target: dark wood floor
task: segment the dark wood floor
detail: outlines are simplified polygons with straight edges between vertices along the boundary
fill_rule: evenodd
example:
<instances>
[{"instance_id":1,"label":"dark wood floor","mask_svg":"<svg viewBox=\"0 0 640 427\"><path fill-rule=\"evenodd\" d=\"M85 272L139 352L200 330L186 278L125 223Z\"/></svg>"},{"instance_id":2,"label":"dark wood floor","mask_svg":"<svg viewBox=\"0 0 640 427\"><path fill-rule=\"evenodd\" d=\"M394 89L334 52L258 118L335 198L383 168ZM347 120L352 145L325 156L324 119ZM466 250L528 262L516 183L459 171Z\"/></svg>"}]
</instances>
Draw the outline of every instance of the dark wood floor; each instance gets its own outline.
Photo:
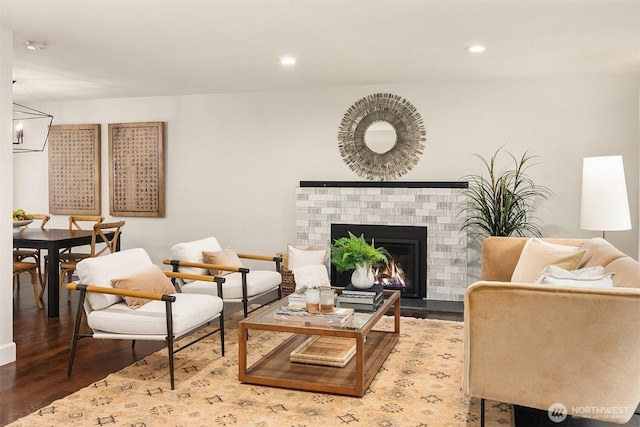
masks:
<instances>
[{"instance_id":1,"label":"dark wood floor","mask_svg":"<svg viewBox=\"0 0 640 427\"><path fill-rule=\"evenodd\" d=\"M55 400L62 398L105 377L109 373L117 371L162 348L162 343L137 341L135 349L131 349L131 341L86 339L79 342L72 377L68 379L67 374L70 341L76 310L77 301L74 297L71 303L66 302L66 294L60 303L60 318L48 318L46 309L38 309L31 290L29 281L25 276L20 290L14 293L14 341L17 347L17 362L0 367L0 425L5 425L48 405Z\"/></svg>"},{"instance_id":2,"label":"dark wood floor","mask_svg":"<svg viewBox=\"0 0 640 427\"><path fill-rule=\"evenodd\" d=\"M110 373L121 369L162 348L162 343L139 341L133 350L129 341L85 339L79 342L72 377L67 377L70 338L78 302L74 296L69 304L65 295L60 305L60 318L47 318L46 309L37 309L27 278L22 278L22 288L14 293L14 340L17 346L17 362L0 367L0 425L8 424L103 378ZM613 426L607 423L593 423L586 420L569 419L559 424L550 422L545 411L537 411L524 408L516 408L516 426L537 427L555 426L590 427ZM436 310L403 308L403 315L409 316L462 321L462 312L456 308L449 312L440 307ZM640 416L635 416L627 426L640 427Z\"/></svg>"}]
</instances>

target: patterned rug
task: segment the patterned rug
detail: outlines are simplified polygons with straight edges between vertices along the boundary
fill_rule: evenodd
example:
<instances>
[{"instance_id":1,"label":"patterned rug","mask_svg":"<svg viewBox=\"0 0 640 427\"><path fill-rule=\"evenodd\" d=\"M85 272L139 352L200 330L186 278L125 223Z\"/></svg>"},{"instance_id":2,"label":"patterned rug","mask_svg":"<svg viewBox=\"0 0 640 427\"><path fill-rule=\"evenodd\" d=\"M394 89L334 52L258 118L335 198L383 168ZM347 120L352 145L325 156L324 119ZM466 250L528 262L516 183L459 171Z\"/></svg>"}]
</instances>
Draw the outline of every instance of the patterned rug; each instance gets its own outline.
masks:
<instances>
[{"instance_id":1,"label":"patterned rug","mask_svg":"<svg viewBox=\"0 0 640 427\"><path fill-rule=\"evenodd\" d=\"M478 399L466 399L461 390L463 363L463 323L401 317L401 335L398 343L362 398L349 397L242 384L238 382L237 343L237 316L225 321L226 355L221 358L219 350L219 338L216 334L176 354L176 390L170 390L166 350L159 351L138 362L15 422L10 426L75 426L104 425L151 426L333 426L338 425L361 426L426 426L435 427L479 425L480 405ZM290 334L252 331L249 341L249 364L287 338ZM486 406L487 426L514 426L512 405L487 401ZM392 318L384 317L375 329L393 330Z\"/></svg>"}]
</instances>

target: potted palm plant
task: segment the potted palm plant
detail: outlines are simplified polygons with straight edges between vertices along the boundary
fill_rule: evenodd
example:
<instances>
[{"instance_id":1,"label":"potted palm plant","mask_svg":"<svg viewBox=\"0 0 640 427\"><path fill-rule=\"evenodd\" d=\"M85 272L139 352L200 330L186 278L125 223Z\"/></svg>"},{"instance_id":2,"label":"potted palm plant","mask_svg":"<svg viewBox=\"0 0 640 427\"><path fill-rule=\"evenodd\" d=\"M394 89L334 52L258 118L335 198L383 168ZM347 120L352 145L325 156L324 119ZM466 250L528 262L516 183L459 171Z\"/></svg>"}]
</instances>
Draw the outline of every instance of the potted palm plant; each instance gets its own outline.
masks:
<instances>
[{"instance_id":1,"label":"potted palm plant","mask_svg":"<svg viewBox=\"0 0 640 427\"><path fill-rule=\"evenodd\" d=\"M348 237L343 237L335 240L331 247L331 261L339 272L350 270L354 270L351 280L353 286L360 289L369 289L374 283L374 278L371 268L372 264L376 262L383 262L388 265L388 257L390 256L387 250L382 247L375 247L373 239L369 245L363 234L358 237L348 231Z\"/></svg>"},{"instance_id":2,"label":"potted palm plant","mask_svg":"<svg viewBox=\"0 0 640 427\"><path fill-rule=\"evenodd\" d=\"M527 174L528 167L532 166L531 162L534 157L525 152L519 159L512 154L507 152L513 161L514 167L501 173L497 170L496 159L502 147L494 153L489 162L479 155L474 153L485 165L488 176L482 175L469 175L464 178L470 184L465 192L468 197L468 203L460 212L467 217L463 221L461 228L467 231L472 238L487 236L524 236L531 235L537 237L542 236L538 223L538 219L534 214L536 201L540 199L546 199L554 193L546 187L535 184Z\"/></svg>"}]
</instances>

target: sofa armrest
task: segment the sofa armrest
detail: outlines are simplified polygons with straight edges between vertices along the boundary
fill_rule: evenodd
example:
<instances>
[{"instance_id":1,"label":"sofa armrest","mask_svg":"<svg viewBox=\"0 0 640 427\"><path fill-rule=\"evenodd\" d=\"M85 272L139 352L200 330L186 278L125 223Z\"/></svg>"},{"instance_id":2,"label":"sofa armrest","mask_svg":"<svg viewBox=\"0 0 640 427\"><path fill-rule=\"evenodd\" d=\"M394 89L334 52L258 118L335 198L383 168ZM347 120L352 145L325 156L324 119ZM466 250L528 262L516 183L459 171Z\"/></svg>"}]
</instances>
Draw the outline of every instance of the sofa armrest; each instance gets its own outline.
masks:
<instances>
[{"instance_id":1,"label":"sofa armrest","mask_svg":"<svg viewBox=\"0 0 640 427\"><path fill-rule=\"evenodd\" d=\"M481 281L470 286L465 295L465 349L464 390L467 395L545 410L554 403L563 403L571 414L621 423L627 422L640 402L640 289L624 288L591 289Z\"/></svg>"}]
</instances>

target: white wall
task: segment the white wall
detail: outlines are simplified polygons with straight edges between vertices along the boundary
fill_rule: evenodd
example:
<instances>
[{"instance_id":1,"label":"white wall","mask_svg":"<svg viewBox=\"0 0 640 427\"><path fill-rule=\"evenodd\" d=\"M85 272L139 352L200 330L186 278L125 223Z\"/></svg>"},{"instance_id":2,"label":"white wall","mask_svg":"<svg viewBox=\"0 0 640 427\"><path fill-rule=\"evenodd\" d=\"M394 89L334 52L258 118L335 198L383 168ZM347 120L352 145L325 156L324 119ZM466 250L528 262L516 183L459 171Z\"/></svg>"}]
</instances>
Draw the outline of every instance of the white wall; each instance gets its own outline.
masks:
<instances>
[{"instance_id":1,"label":"white wall","mask_svg":"<svg viewBox=\"0 0 640 427\"><path fill-rule=\"evenodd\" d=\"M0 146L0 218L6 218L5 222L0 220L0 242L9 242L12 234L12 226L11 222L13 177L12 158L12 147L10 143L12 134L12 60L13 38L12 32L0 27L0 77L0 141L4 142ZM13 339L12 321L13 317L11 267L11 253L12 247L7 244L1 244L0 249L0 294L0 366L15 361L16 349Z\"/></svg>"},{"instance_id":2,"label":"white wall","mask_svg":"<svg viewBox=\"0 0 640 427\"><path fill-rule=\"evenodd\" d=\"M427 84L337 88L308 91L206 95L52 103L35 106L54 115L54 124L102 123L102 179L103 215L109 215L107 123L166 120L166 218L126 218L123 247L144 246L157 263L169 255L171 244L214 234L222 245L245 251L273 253L285 249L287 242L294 242L294 190L300 180L360 180L342 161L337 146L337 130L343 114L354 101L373 92L393 92L413 102L423 117L427 131L426 149L419 163L403 180L457 180L469 173L483 172L483 165L470 153L478 153L488 158L501 145L519 156L525 149L538 156L540 164L529 171L537 183L550 187L557 195L541 206L546 236L596 236L600 233L579 230L579 215L582 157L620 153L624 157L633 222L638 225L638 76L494 81L439 81ZM48 212L47 156L43 153L14 155L15 188L31 191L15 191L14 206L33 212ZM628 254L638 254L638 232L607 232L607 238ZM50 225L66 227L66 216L54 216Z\"/></svg>"}]
</instances>

